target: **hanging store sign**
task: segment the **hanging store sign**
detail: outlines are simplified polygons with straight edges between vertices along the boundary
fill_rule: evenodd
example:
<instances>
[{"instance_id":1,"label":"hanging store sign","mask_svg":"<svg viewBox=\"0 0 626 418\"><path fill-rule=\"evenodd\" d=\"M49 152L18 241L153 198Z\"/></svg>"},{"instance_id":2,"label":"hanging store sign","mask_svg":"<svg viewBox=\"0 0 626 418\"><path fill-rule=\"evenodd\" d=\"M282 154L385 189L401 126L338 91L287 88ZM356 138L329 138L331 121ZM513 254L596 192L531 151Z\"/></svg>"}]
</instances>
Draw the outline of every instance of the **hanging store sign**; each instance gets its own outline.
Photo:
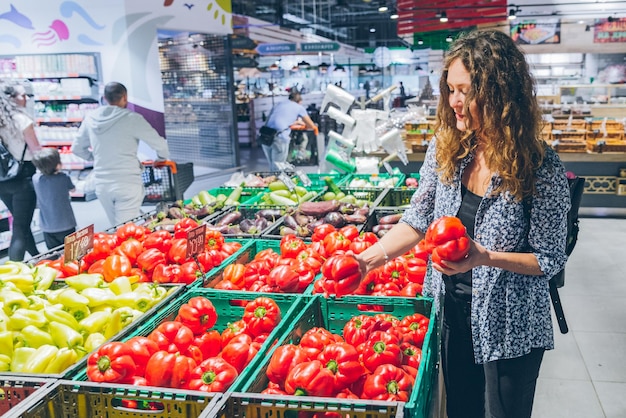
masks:
<instances>
[{"instance_id":1,"label":"hanging store sign","mask_svg":"<svg viewBox=\"0 0 626 418\"><path fill-rule=\"evenodd\" d=\"M512 39L518 44L529 44L533 45L540 44L556 44L560 43L560 19L535 19L533 20L524 20L516 24L510 26L510 34Z\"/></svg>"},{"instance_id":2,"label":"hanging store sign","mask_svg":"<svg viewBox=\"0 0 626 418\"><path fill-rule=\"evenodd\" d=\"M340 45L336 42L317 42L313 43L301 43L300 48L302 52L318 52L333 51L337 51L340 49Z\"/></svg>"},{"instance_id":3,"label":"hanging store sign","mask_svg":"<svg viewBox=\"0 0 626 418\"><path fill-rule=\"evenodd\" d=\"M256 42L249 38L244 36L233 36L231 39L231 48L234 49L238 49L251 50L256 48Z\"/></svg>"},{"instance_id":4,"label":"hanging store sign","mask_svg":"<svg viewBox=\"0 0 626 418\"><path fill-rule=\"evenodd\" d=\"M282 43L278 44L266 43L265 44L261 44L256 47L257 52L262 55L273 55L287 53L292 53L296 51L296 43Z\"/></svg>"},{"instance_id":5,"label":"hanging store sign","mask_svg":"<svg viewBox=\"0 0 626 418\"><path fill-rule=\"evenodd\" d=\"M607 19L596 19L594 26L594 43L611 43L626 42L626 19L616 18L610 21Z\"/></svg>"},{"instance_id":6,"label":"hanging store sign","mask_svg":"<svg viewBox=\"0 0 626 418\"><path fill-rule=\"evenodd\" d=\"M233 67L238 68L254 68L258 66L258 62L253 58L242 56L236 56L234 57L233 58Z\"/></svg>"}]
</instances>

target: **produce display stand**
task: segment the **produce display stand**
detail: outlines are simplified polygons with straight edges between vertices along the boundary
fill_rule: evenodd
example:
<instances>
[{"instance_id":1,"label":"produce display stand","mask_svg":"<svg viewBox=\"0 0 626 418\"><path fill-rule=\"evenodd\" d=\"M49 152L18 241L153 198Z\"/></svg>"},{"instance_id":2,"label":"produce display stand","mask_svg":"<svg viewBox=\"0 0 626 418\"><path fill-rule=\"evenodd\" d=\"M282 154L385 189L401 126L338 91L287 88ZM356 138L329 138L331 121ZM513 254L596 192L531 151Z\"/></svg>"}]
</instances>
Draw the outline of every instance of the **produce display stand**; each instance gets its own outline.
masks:
<instances>
[{"instance_id":1,"label":"produce display stand","mask_svg":"<svg viewBox=\"0 0 626 418\"><path fill-rule=\"evenodd\" d=\"M387 173L371 174L356 174L354 173L349 175L349 177L343 181L342 185L346 187L355 187L350 185L353 180L364 180L372 183L373 187L367 187L357 186L360 188L388 188L383 186L378 185L376 184L382 181L388 181L389 179L396 178L396 180L393 187L399 187L403 185L405 178L405 174L399 173L391 175Z\"/></svg>"},{"instance_id":2,"label":"produce display stand","mask_svg":"<svg viewBox=\"0 0 626 418\"><path fill-rule=\"evenodd\" d=\"M433 306L433 300L429 298L414 298L349 296L341 298L327 298L319 296L307 297L308 301L295 317L288 330L276 343L248 379L235 382L231 388L231 392L252 393L259 393L265 389L269 381L265 373L272 355L278 346L291 343L298 344L301 336L311 328L322 327L334 333L342 334L345 323L354 316L362 314L373 315L383 312L401 319L405 316L418 312L429 318L429 327L422 348L422 358L413 390L408 401L404 405L403 416L411 418L426 418L430 410L430 399L436 367L438 348L438 334L436 316ZM354 404L354 408L368 404L368 400L356 400L324 398L321 402L325 404L328 411L333 411L341 405ZM277 397L283 405L294 405L293 408L302 408L302 398L293 396ZM315 402L322 398L313 398L312 403L305 403L309 410L318 406ZM251 416L282 416L274 409L274 414L258 415ZM361 310L364 305L374 306L373 310ZM364 414L355 416L370 417ZM238 415L228 415L223 416L233 417ZM273 408L268 404L266 408Z\"/></svg>"},{"instance_id":3,"label":"produce display stand","mask_svg":"<svg viewBox=\"0 0 626 418\"><path fill-rule=\"evenodd\" d=\"M71 381L67 380L59 380L23 407L11 412L4 417L41 418L65 418L88 417L130 418L135 417L166 418L178 418L199 417L203 411L214 410L222 394L196 391L171 389L167 388Z\"/></svg>"},{"instance_id":4,"label":"produce display stand","mask_svg":"<svg viewBox=\"0 0 626 418\"><path fill-rule=\"evenodd\" d=\"M241 219L253 219L260 211L267 210L274 210L281 211L281 214L272 222L264 228L253 234L244 232L232 234L228 232L222 233L223 237L238 238L252 238L259 237L268 231L274 228L277 223L282 219L286 212L287 207L283 206L270 205L248 206L243 204L239 206L231 206L226 208L210 217L207 222L215 225L227 217L235 212L241 213L242 217ZM238 220L236 224L240 223Z\"/></svg>"},{"instance_id":5,"label":"produce display stand","mask_svg":"<svg viewBox=\"0 0 626 418\"><path fill-rule=\"evenodd\" d=\"M150 161L142 162L143 171L142 176L145 192L144 203L155 203L182 200L184 191L194 182L193 163L177 163L173 161L167 160L165 161Z\"/></svg>"},{"instance_id":6,"label":"produce display stand","mask_svg":"<svg viewBox=\"0 0 626 418\"><path fill-rule=\"evenodd\" d=\"M297 418L303 413L313 414L317 413L334 412L347 415L351 418L406 418L404 403L366 400L349 400L334 398L311 397L303 396L296 397L292 396L288 397L255 393L238 393L234 392L225 394L214 410L204 412L199 418L240 418L257 417L268 418L272 417Z\"/></svg>"},{"instance_id":7,"label":"produce display stand","mask_svg":"<svg viewBox=\"0 0 626 418\"><path fill-rule=\"evenodd\" d=\"M6 376L0 375L0 415L4 417L8 417L12 415L16 412L22 410L24 406L32 403L34 398L41 393L46 393L46 389L52 386L56 381L55 379Z\"/></svg>"},{"instance_id":8,"label":"produce display stand","mask_svg":"<svg viewBox=\"0 0 626 418\"><path fill-rule=\"evenodd\" d=\"M377 207L407 207L410 203L412 197L416 190L416 188L396 187L397 188L386 189L385 195L381 197L378 201Z\"/></svg>"}]
</instances>

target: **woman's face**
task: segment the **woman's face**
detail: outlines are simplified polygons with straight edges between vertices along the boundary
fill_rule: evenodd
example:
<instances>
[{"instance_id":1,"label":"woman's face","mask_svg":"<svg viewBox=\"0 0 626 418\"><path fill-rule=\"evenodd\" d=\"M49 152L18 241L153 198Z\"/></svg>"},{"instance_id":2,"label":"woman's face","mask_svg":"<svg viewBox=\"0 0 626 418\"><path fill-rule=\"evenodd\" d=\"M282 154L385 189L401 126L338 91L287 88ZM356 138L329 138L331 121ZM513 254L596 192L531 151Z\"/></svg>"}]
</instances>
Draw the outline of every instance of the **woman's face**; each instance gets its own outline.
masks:
<instances>
[{"instance_id":1,"label":"woman's face","mask_svg":"<svg viewBox=\"0 0 626 418\"><path fill-rule=\"evenodd\" d=\"M467 118L465 114L464 105L467 95L471 87L470 75L460 59L456 59L451 64L448 70L447 79L447 83L449 90L449 104L455 113L456 119L456 128L463 131L474 127L467 126ZM476 102L470 102L469 108L474 124L478 124L478 114Z\"/></svg>"},{"instance_id":2,"label":"woman's face","mask_svg":"<svg viewBox=\"0 0 626 418\"><path fill-rule=\"evenodd\" d=\"M26 107L27 97L25 90L23 86L15 86L15 91L12 97L14 101L18 107Z\"/></svg>"}]
</instances>

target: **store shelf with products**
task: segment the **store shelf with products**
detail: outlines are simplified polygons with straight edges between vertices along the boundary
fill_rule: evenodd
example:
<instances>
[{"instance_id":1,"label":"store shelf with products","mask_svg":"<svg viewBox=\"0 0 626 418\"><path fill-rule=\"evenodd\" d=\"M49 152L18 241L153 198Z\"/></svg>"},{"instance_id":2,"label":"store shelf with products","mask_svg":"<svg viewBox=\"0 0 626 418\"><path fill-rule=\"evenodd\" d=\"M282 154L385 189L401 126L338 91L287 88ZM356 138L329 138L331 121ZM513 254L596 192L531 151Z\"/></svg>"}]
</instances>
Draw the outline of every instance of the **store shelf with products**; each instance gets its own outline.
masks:
<instances>
[{"instance_id":1,"label":"store shelf with products","mask_svg":"<svg viewBox=\"0 0 626 418\"><path fill-rule=\"evenodd\" d=\"M544 113L548 113L557 118L568 117L572 115L575 117L591 117L596 118L609 117L623 119L626 114L626 84L569 84L563 85L555 86L552 94L542 94L540 91L538 98L544 110Z\"/></svg>"},{"instance_id":2,"label":"store shelf with products","mask_svg":"<svg viewBox=\"0 0 626 418\"><path fill-rule=\"evenodd\" d=\"M93 167L93 162L84 160L72 154L70 148L79 126L86 114L99 106L100 57L98 53L61 53L57 54L43 54L0 56L0 78L17 80L27 85L34 100L34 109L35 131L42 146L59 148L63 169L72 175L77 180L85 175L83 171ZM92 196L82 188L83 183L79 181L72 198L91 200Z\"/></svg>"}]
</instances>

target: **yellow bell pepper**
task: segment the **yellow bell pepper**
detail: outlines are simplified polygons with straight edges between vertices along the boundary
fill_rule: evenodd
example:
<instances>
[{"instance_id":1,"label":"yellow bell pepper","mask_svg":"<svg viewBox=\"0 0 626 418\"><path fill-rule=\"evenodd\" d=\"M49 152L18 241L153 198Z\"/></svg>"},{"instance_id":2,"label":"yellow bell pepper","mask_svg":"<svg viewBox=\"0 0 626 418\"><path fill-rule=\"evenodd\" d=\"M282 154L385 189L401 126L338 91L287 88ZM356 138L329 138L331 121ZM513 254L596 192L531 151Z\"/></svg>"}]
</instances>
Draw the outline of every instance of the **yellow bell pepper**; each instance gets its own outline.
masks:
<instances>
[{"instance_id":1,"label":"yellow bell pepper","mask_svg":"<svg viewBox=\"0 0 626 418\"><path fill-rule=\"evenodd\" d=\"M9 331L0 332L0 353L5 355L12 356L14 349L14 339L13 332Z\"/></svg>"},{"instance_id":2,"label":"yellow bell pepper","mask_svg":"<svg viewBox=\"0 0 626 418\"><path fill-rule=\"evenodd\" d=\"M75 350L65 347L61 347L58 351L56 355L45 368L44 373L49 374L57 374L62 372L66 369L74 364L78 361L78 355Z\"/></svg>"},{"instance_id":3,"label":"yellow bell pepper","mask_svg":"<svg viewBox=\"0 0 626 418\"><path fill-rule=\"evenodd\" d=\"M24 372L24 369L30 358L38 350L31 347L18 347L20 348L15 348L11 362L11 372Z\"/></svg>"},{"instance_id":4,"label":"yellow bell pepper","mask_svg":"<svg viewBox=\"0 0 626 418\"><path fill-rule=\"evenodd\" d=\"M22 292L26 294L34 292L34 279L31 274L21 273L22 274L6 275L2 276L1 280L6 283L12 283Z\"/></svg>"},{"instance_id":5,"label":"yellow bell pepper","mask_svg":"<svg viewBox=\"0 0 626 418\"><path fill-rule=\"evenodd\" d=\"M27 298L29 302L29 309L34 310L43 310L49 303L47 300L39 296L35 295L28 295Z\"/></svg>"},{"instance_id":6,"label":"yellow bell pepper","mask_svg":"<svg viewBox=\"0 0 626 418\"><path fill-rule=\"evenodd\" d=\"M138 317L144 313L133 309L129 307L122 307L117 309L112 312L110 320L107 324L104 330L104 335L107 340L118 334L122 329L134 321Z\"/></svg>"},{"instance_id":7,"label":"yellow bell pepper","mask_svg":"<svg viewBox=\"0 0 626 418\"><path fill-rule=\"evenodd\" d=\"M25 327L29 325L33 325L37 327L41 327L45 326L48 321L42 311L39 311L28 309L19 308L10 317L8 323L8 327L13 330L21 330Z\"/></svg>"},{"instance_id":8,"label":"yellow bell pepper","mask_svg":"<svg viewBox=\"0 0 626 418\"><path fill-rule=\"evenodd\" d=\"M88 288L99 288L103 286L105 282L101 274L96 274L84 273L73 276L65 278L64 280L67 285L73 288L78 291L81 291Z\"/></svg>"},{"instance_id":9,"label":"yellow bell pepper","mask_svg":"<svg viewBox=\"0 0 626 418\"><path fill-rule=\"evenodd\" d=\"M43 345L53 345L54 341L49 333L33 325L28 325L24 327L18 335L17 339L23 342L23 346L37 348L41 347Z\"/></svg>"},{"instance_id":10,"label":"yellow bell pepper","mask_svg":"<svg viewBox=\"0 0 626 418\"><path fill-rule=\"evenodd\" d=\"M63 347L74 348L78 346L82 346L84 342L83 336L75 329L68 326L62 323L51 321L48 326L50 334L53 340L58 347Z\"/></svg>"},{"instance_id":11,"label":"yellow bell pepper","mask_svg":"<svg viewBox=\"0 0 626 418\"><path fill-rule=\"evenodd\" d=\"M11 367L11 357L7 355L3 354L0 354L0 372L6 372L10 371Z\"/></svg>"},{"instance_id":12,"label":"yellow bell pepper","mask_svg":"<svg viewBox=\"0 0 626 418\"><path fill-rule=\"evenodd\" d=\"M120 276L110 282L108 287L117 295L120 295L125 293L129 293L133 290L132 287L132 283L130 278L126 276Z\"/></svg>"},{"instance_id":13,"label":"yellow bell pepper","mask_svg":"<svg viewBox=\"0 0 626 418\"><path fill-rule=\"evenodd\" d=\"M67 287L63 291L59 293L58 297L57 302L68 308L76 307L87 306L90 300L84 296L80 295L75 289Z\"/></svg>"},{"instance_id":14,"label":"yellow bell pepper","mask_svg":"<svg viewBox=\"0 0 626 418\"><path fill-rule=\"evenodd\" d=\"M92 352L105 342L107 341L107 340L103 334L99 332L97 332L89 335L85 341L84 347L87 352Z\"/></svg>"},{"instance_id":15,"label":"yellow bell pepper","mask_svg":"<svg viewBox=\"0 0 626 418\"><path fill-rule=\"evenodd\" d=\"M31 355L25 365L24 364L23 372L28 373L44 373L45 369L56 356L59 350L59 348L53 345L43 345L37 348L35 353Z\"/></svg>"},{"instance_id":16,"label":"yellow bell pepper","mask_svg":"<svg viewBox=\"0 0 626 418\"><path fill-rule=\"evenodd\" d=\"M79 329L78 322L73 315L66 311L58 307L54 306L48 306L43 310L44 314L48 321L52 322L56 322L64 324L74 329Z\"/></svg>"},{"instance_id":17,"label":"yellow bell pepper","mask_svg":"<svg viewBox=\"0 0 626 418\"><path fill-rule=\"evenodd\" d=\"M103 305L107 305L111 304L116 295L111 289L107 288L88 288L81 291L80 294L85 297L89 300L87 307L91 308Z\"/></svg>"},{"instance_id":18,"label":"yellow bell pepper","mask_svg":"<svg viewBox=\"0 0 626 418\"><path fill-rule=\"evenodd\" d=\"M29 301L24 294L17 290L7 290L3 288L0 292L0 302L3 302L4 306L3 308L5 313L10 316L15 310L22 308L26 309L30 305Z\"/></svg>"},{"instance_id":19,"label":"yellow bell pepper","mask_svg":"<svg viewBox=\"0 0 626 418\"><path fill-rule=\"evenodd\" d=\"M85 305L80 305L82 306L68 308L67 311L74 316L74 318L78 321L80 321L90 315L91 313L90 309Z\"/></svg>"},{"instance_id":20,"label":"yellow bell pepper","mask_svg":"<svg viewBox=\"0 0 626 418\"><path fill-rule=\"evenodd\" d=\"M21 270L20 267L13 263L6 263L2 265L0 265L0 280L2 280L2 276L6 275L10 275L19 274Z\"/></svg>"},{"instance_id":21,"label":"yellow bell pepper","mask_svg":"<svg viewBox=\"0 0 626 418\"><path fill-rule=\"evenodd\" d=\"M111 318L111 313L105 311L101 311L92 313L88 316L80 321L79 322L80 330L88 335L101 332L107 324Z\"/></svg>"},{"instance_id":22,"label":"yellow bell pepper","mask_svg":"<svg viewBox=\"0 0 626 418\"><path fill-rule=\"evenodd\" d=\"M40 292L48 290L58 275L58 271L54 268L44 265L40 265L35 268L34 275L34 292Z\"/></svg>"}]
</instances>

